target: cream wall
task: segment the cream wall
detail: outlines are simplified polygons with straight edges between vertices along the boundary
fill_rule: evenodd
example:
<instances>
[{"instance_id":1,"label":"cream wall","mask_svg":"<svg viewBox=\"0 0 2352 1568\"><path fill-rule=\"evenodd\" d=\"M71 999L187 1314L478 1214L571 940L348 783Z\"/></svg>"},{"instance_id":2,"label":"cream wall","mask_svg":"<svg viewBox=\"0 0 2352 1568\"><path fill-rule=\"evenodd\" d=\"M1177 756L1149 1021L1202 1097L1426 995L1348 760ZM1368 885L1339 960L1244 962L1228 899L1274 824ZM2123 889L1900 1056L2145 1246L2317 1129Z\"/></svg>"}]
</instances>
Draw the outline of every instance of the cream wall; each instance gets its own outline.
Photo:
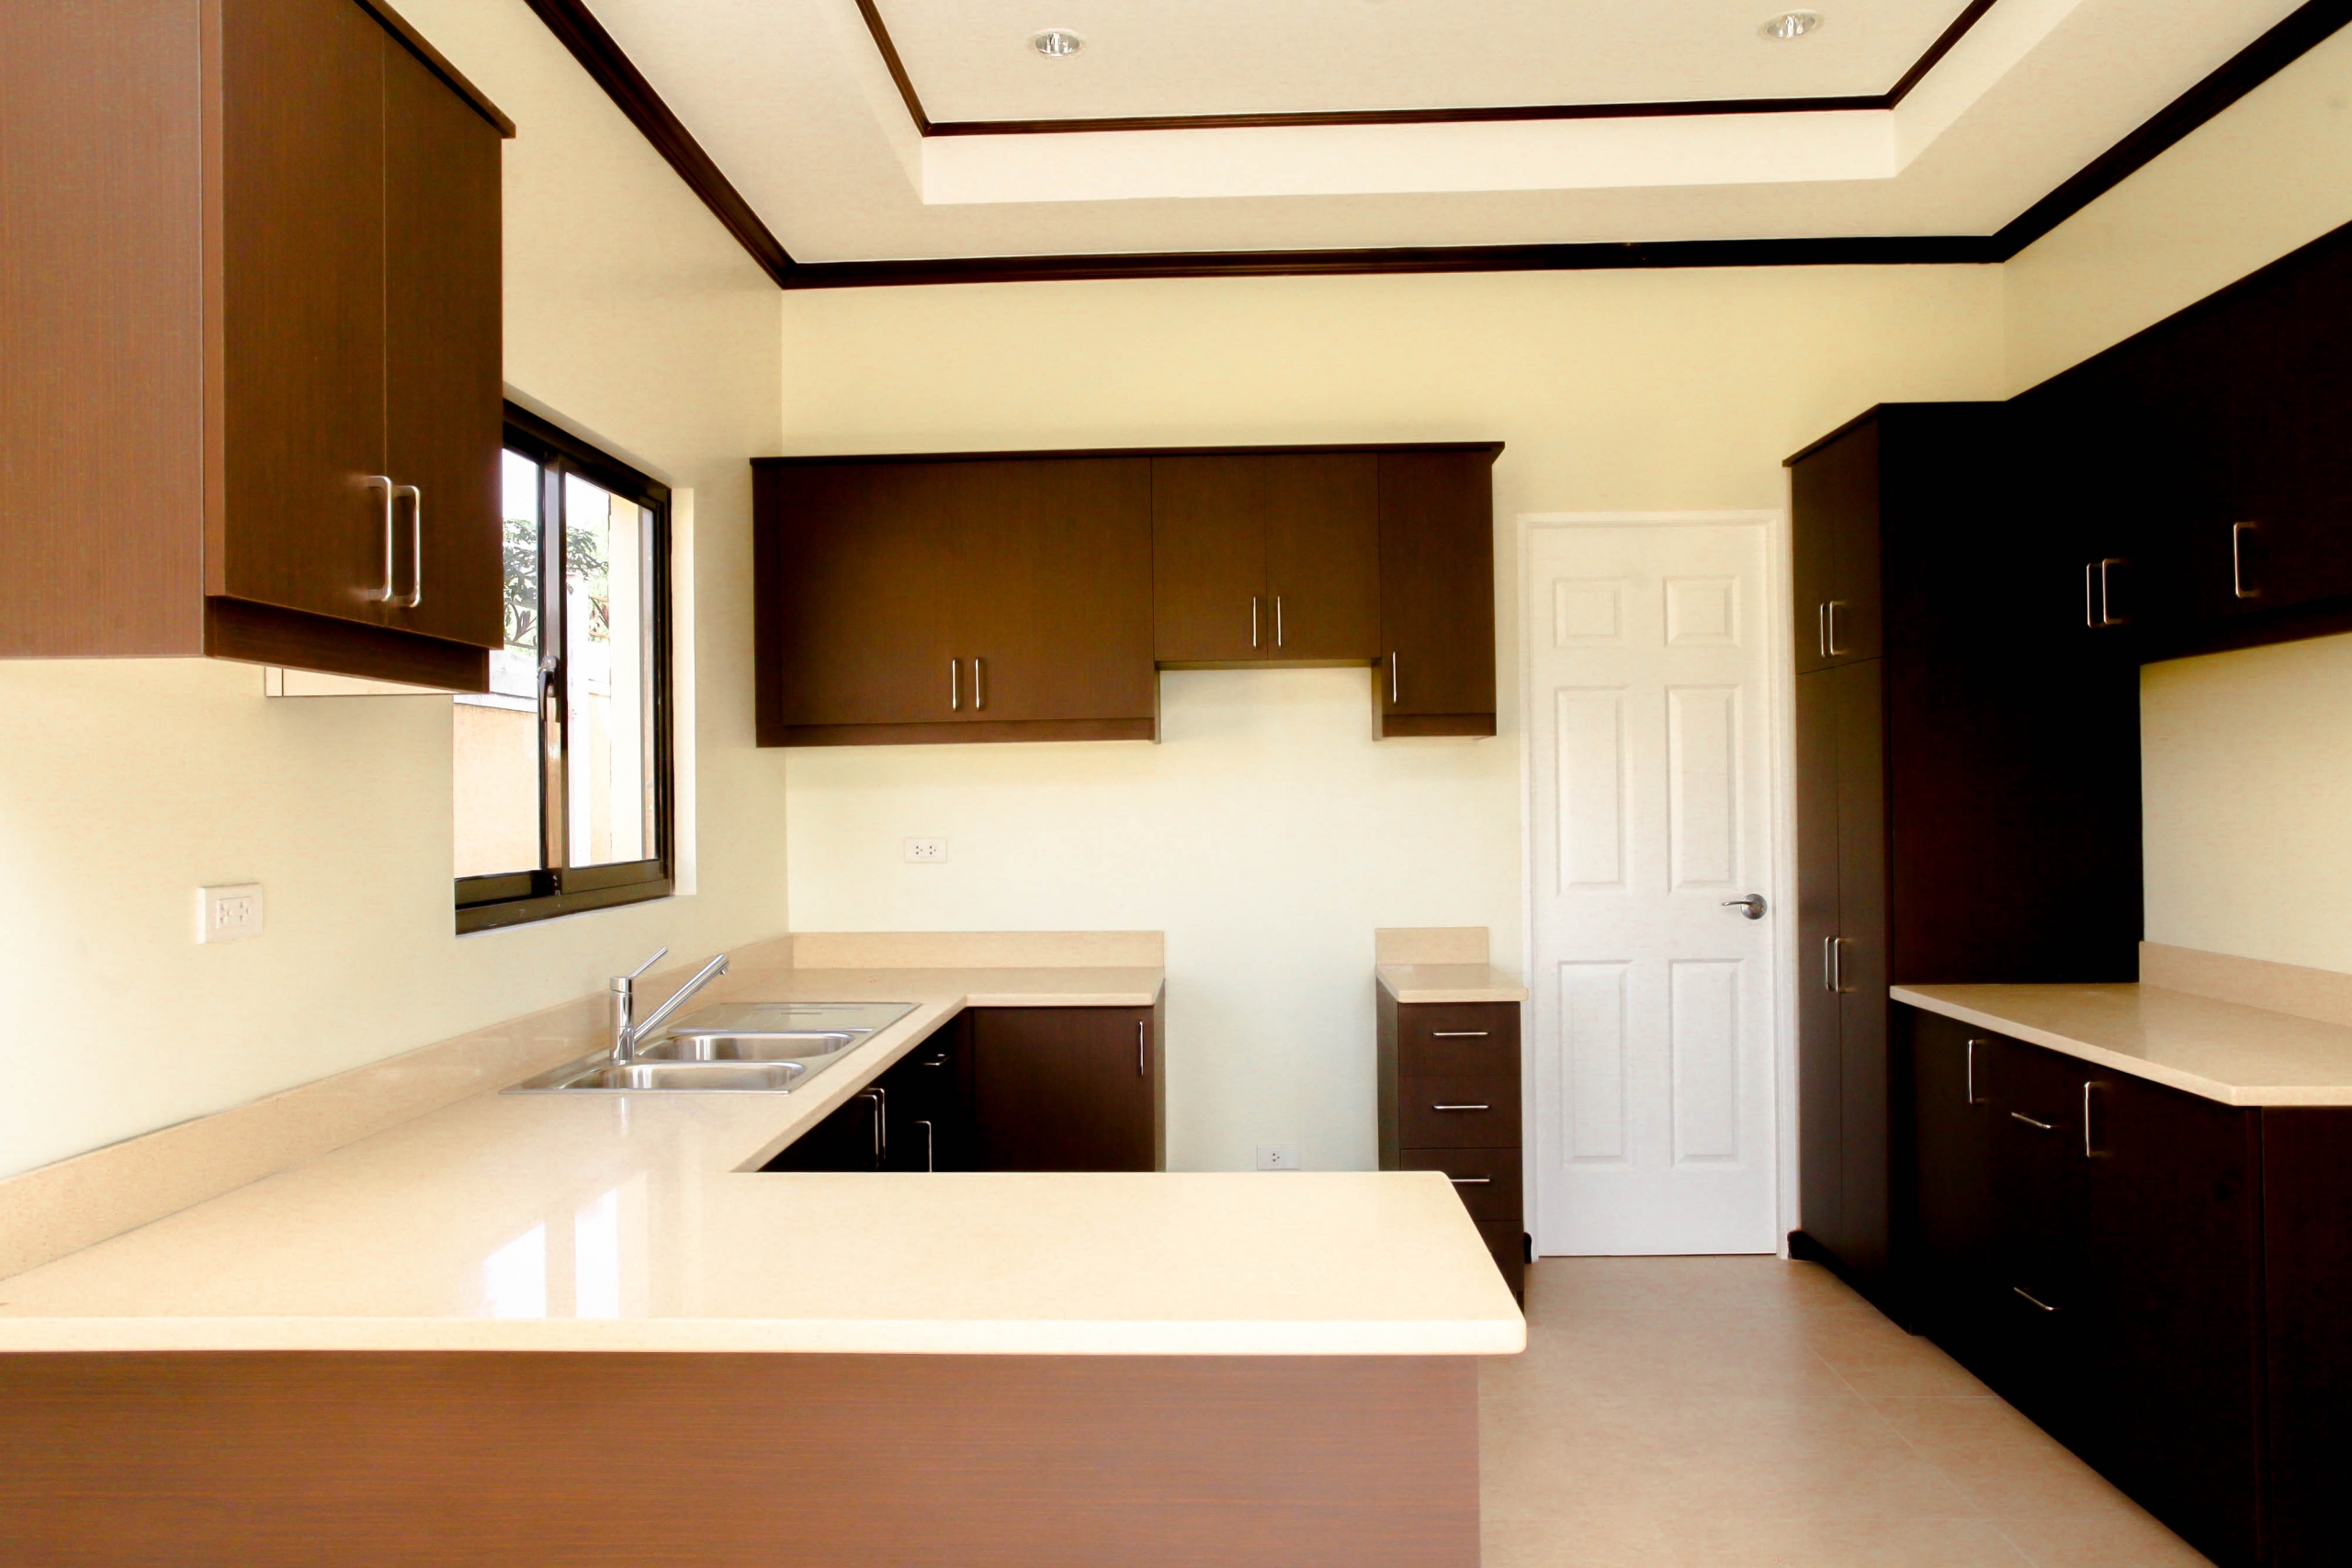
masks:
<instances>
[{"instance_id":1,"label":"cream wall","mask_svg":"<svg viewBox=\"0 0 2352 1568\"><path fill-rule=\"evenodd\" d=\"M751 749L747 454L772 446L778 415L777 293L518 0L402 0L401 11L519 124L506 150L507 374L514 387L692 492L700 650L699 803L702 837L727 849L702 856L697 896L461 940L451 934L451 713L441 697L264 700L258 669L208 661L0 663L0 707L14 715L0 778L0 995L10 1027L0 1043L0 1175L26 1168L585 992L664 942L686 955L786 927L777 761ZM193 942L198 886L251 879L266 885L268 932L257 942L200 948Z\"/></svg>"},{"instance_id":2,"label":"cream wall","mask_svg":"<svg viewBox=\"0 0 2352 1568\"><path fill-rule=\"evenodd\" d=\"M2352 28L2323 43L2007 264L2007 390L2021 391L2352 220Z\"/></svg>"},{"instance_id":3,"label":"cream wall","mask_svg":"<svg viewBox=\"0 0 2352 1568\"><path fill-rule=\"evenodd\" d=\"M2285 963L2352 972L2352 911L2344 899L2352 854L2352 639L2335 639L2154 665L2143 670L2143 777L2148 940ZM2317 48L2007 265L2007 386L2022 390L2352 219L2352 28Z\"/></svg>"},{"instance_id":4,"label":"cream wall","mask_svg":"<svg viewBox=\"0 0 2352 1568\"><path fill-rule=\"evenodd\" d=\"M2001 384L1998 269L1956 267L1129 282L802 292L785 299L786 452L1494 438L1509 443L1496 470L1504 734L1488 741L1374 742L1368 671L1168 672L1162 676L1163 743L802 749L787 753L792 909L799 929L1144 928L1168 932L1170 1162L1182 1168L1247 1168L1258 1142L1295 1142L1310 1168L1373 1165L1372 932L1376 926L1488 925L1498 964L1521 965L1521 783L1513 680L1515 514L1536 511L1772 508L1786 504L1782 457L1878 400L1995 397ZM947 864L907 865L901 838L947 836Z\"/></svg>"}]
</instances>

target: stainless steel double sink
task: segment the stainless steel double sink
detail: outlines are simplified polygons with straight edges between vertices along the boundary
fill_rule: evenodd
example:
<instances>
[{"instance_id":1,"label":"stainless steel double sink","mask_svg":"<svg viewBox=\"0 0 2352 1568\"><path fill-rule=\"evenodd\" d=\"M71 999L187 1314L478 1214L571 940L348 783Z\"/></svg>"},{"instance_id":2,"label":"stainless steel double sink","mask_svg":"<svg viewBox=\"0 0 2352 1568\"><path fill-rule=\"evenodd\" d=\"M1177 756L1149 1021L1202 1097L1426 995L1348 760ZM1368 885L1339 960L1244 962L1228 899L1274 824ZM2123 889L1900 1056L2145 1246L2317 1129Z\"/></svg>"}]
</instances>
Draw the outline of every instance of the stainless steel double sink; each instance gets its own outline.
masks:
<instances>
[{"instance_id":1,"label":"stainless steel double sink","mask_svg":"<svg viewBox=\"0 0 2352 1568\"><path fill-rule=\"evenodd\" d=\"M506 1092L590 1091L715 1091L786 1093L841 1060L857 1044L913 1011L916 1004L888 1002L723 1003L685 1016L655 1039L639 1047L631 1062L615 1063L605 1053L580 1059L518 1084Z\"/></svg>"}]
</instances>

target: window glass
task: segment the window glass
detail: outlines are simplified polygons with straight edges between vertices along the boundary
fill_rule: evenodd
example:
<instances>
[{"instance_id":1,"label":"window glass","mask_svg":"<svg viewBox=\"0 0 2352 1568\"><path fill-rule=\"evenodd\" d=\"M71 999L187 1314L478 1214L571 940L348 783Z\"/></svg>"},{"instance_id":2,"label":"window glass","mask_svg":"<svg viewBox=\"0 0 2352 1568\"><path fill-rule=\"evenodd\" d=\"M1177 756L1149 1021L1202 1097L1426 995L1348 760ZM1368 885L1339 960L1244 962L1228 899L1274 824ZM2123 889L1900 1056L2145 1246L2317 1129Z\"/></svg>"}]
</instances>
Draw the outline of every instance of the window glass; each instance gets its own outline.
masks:
<instances>
[{"instance_id":1,"label":"window glass","mask_svg":"<svg viewBox=\"0 0 2352 1568\"><path fill-rule=\"evenodd\" d=\"M454 838L455 874L460 877L536 870L544 863L541 799L539 691L543 470L536 460L508 450L502 467L505 647L490 653L490 694L458 696L453 709Z\"/></svg>"},{"instance_id":2,"label":"window glass","mask_svg":"<svg viewBox=\"0 0 2352 1568\"><path fill-rule=\"evenodd\" d=\"M652 854L654 799L651 606L649 602L650 513L576 475L566 475L564 557L568 863L578 866L639 861Z\"/></svg>"}]
</instances>

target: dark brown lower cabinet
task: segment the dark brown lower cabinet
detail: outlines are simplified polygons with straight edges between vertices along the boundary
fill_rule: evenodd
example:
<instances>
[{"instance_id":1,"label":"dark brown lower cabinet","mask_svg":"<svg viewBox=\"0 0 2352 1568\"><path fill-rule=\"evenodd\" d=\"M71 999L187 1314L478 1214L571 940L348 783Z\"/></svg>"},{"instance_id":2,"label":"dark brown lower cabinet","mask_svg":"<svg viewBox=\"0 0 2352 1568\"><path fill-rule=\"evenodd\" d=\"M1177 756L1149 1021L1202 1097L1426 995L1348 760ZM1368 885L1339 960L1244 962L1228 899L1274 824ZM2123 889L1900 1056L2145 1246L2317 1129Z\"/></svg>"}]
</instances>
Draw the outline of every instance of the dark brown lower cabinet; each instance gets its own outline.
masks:
<instances>
[{"instance_id":1,"label":"dark brown lower cabinet","mask_svg":"<svg viewBox=\"0 0 2352 1568\"><path fill-rule=\"evenodd\" d=\"M974 1111L980 1169L991 1170L1151 1171L1165 1167L1163 1077L1154 1009L1073 1007L1066 1008L989 1008L972 1013Z\"/></svg>"},{"instance_id":2,"label":"dark brown lower cabinet","mask_svg":"<svg viewBox=\"0 0 2352 1568\"><path fill-rule=\"evenodd\" d=\"M1146 1171L1164 1168L1164 1090L1158 1008L974 1008L956 1016L763 1166L768 1171L945 1171L1000 1170Z\"/></svg>"},{"instance_id":3,"label":"dark brown lower cabinet","mask_svg":"<svg viewBox=\"0 0 2352 1568\"><path fill-rule=\"evenodd\" d=\"M1516 1003L1398 1003L1383 986L1377 988L1379 1149L1381 1169L1441 1170L1451 1179L1505 1280L1521 1300L1528 1242L1524 1227L1521 1142L1520 1006Z\"/></svg>"},{"instance_id":4,"label":"dark brown lower cabinet","mask_svg":"<svg viewBox=\"0 0 2352 1568\"><path fill-rule=\"evenodd\" d=\"M1916 1165L1911 1277L1919 1326L2004 1397L2078 1453L2190 1543L2221 1564L2337 1562L2346 1555L2339 1508L2328 1506L2333 1541L2286 1551L2269 1529L2265 1450L2273 1474L2289 1474L2288 1447L2265 1435L2266 1335L2276 1365L2279 1314L2266 1325L2263 1296L2289 1263L2263 1245L2264 1213L2280 1195L2264 1178L2266 1132L2279 1112L2231 1107L1942 1018L1905 1008ZM2337 1188L2330 1233L2345 1228L2346 1188ZM2343 1340L2342 1293L2324 1308ZM2268 1381L2290 1403L2301 1393L2274 1371ZM2330 1112L2339 1143L2352 1123ZM2322 1419L2346 1433L2352 1425L2333 1413Z\"/></svg>"}]
</instances>

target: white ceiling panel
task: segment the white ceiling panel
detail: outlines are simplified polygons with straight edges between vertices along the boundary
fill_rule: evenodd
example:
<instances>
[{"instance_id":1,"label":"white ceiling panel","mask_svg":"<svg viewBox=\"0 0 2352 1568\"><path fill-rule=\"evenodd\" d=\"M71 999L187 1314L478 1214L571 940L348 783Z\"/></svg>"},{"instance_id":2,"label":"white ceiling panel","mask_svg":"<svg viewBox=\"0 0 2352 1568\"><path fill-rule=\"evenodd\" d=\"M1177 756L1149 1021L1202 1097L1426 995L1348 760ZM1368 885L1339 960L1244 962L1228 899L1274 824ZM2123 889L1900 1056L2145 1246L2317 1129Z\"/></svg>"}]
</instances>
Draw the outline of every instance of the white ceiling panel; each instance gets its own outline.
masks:
<instances>
[{"instance_id":1,"label":"white ceiling panel","mask_svg":"<svg viewBox=\"0 0 2352 1568\"><path fill-rule=\"evenodd\" d=\"M1966 0L1806 0L1824 25L1797 40L1766 39L1759 24L1792 7L1762 0L1190 0L1165 6L1127 0L876 0L877 8L929 117L939 121L1181 116L1883 95L1959 17ZM1030 40L1049 27L1075 31L1085 42L1077 55L1043 58Z\"/></svg>"}]
</instances>

